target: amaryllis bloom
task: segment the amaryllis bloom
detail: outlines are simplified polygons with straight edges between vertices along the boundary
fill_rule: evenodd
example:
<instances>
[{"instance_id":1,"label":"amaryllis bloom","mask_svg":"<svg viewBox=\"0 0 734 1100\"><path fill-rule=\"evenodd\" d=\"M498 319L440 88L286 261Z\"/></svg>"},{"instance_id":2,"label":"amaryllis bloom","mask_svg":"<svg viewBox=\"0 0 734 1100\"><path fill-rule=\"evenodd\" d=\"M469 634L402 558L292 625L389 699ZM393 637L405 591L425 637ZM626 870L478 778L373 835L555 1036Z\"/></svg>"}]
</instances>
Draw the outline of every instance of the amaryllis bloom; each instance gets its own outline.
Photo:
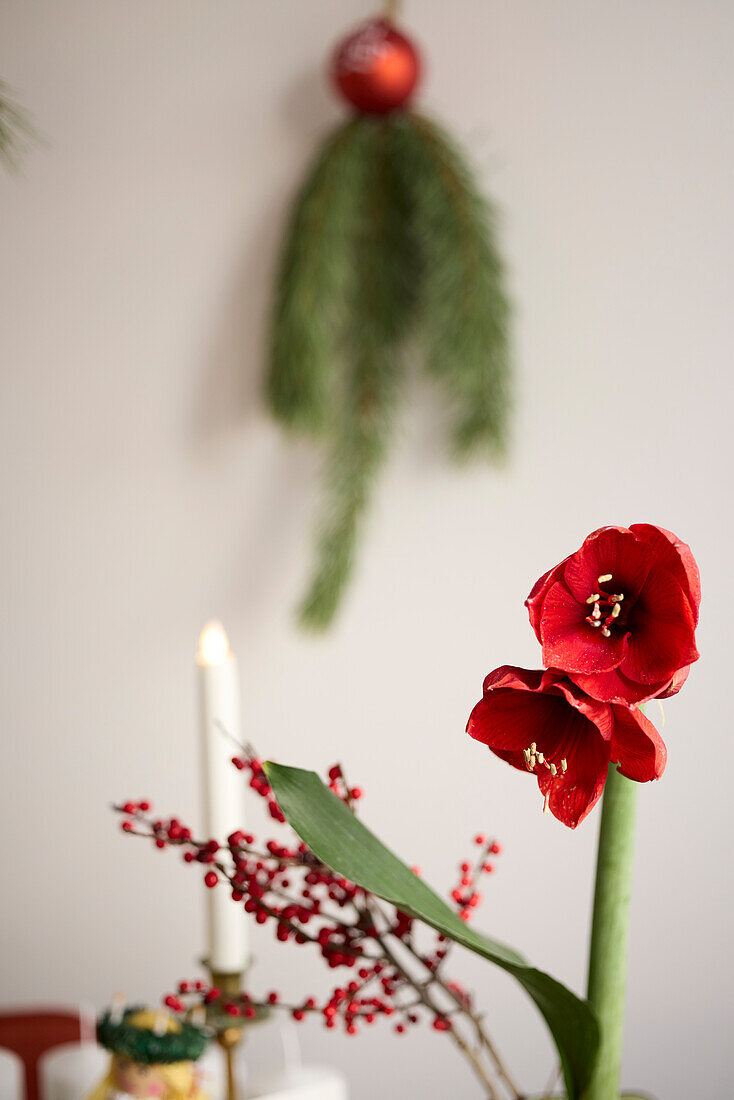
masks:
<instances>
[{"instance_id":1,"label":"amaryllis bloom","mask_svg":"<svg viewBox=\"0 0 734 1100\"><path fill-rule=\"evenodd\" d=\"M573 829L586 817L601 796L611 761L626 778L642 782L658 779L666 768L666 748L655 727L638 708L593 700L566 676L552 670L531 671L511 666L502 666L485 677L483 698L475 705L466 728L470 736L488 746L496 755L517 768L534 774L544 798L544 810Z\"/></svg>"},{"instance_id":2,"label":"amaryllis bloom","mask_svg":"<svg viewBox=\"0 0 734 1100\"><path fill-rule=\"evenodd\" d=\"M538 580L526 601L531 623L543 647L543 664L566 672L585 692L602 701L635 703L676 693L686 678L690 664L699 658L694 638L701 593L698 569L690 548L666 530L649 524L634 524L629 529L610 525L591 533L580 548Z\"/></svg>"}]
</instances>

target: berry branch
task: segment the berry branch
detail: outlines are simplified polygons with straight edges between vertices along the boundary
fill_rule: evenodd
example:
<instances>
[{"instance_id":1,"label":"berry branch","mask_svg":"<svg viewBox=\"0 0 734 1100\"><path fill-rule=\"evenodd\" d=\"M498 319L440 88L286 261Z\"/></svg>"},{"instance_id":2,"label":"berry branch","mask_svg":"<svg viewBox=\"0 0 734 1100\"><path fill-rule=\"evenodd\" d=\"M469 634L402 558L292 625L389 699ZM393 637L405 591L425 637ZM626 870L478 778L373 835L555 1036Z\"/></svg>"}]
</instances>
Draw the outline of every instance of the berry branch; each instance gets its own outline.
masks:
<instances>
[{"instance_id":1,"label":"berry branch","mask_svg":"<svg viewBox=\"0 0 734 1100\"><path fill-rule=\"evenodd\" d=\"M232 899L260 924L272 922L277 940L315 946L330 969L351 971L353 976L334 987L324 999L313 996L289 1002L276 989L259 998L248 990L232 996L201 980L183 981L163 1001L173 1012L204 1018L216 1031L232 1024L233 1020L250 1023L279 1008L298 1022L318 1014L328 1029L340 1027L351 1036L382 1018L394 1018L394 1031L401 1036L427 1016L434 1030L447 1033L467 1059L490 1100L523 1099L485 1029L482 1016L475 1010L471 993L442 973L452 943L439 933L427 951L416 942L413 917L385 904L326 865L302 842L283 844L272 838L259 843L253 833L237 830L225 840L197 838L179 818L154 818L150 802L126 801L113 807L121 816L123 833L152 841L156 849L180 848L187 863L202 865L206 887L230 889ZM501 845L480 833L473 839L478 851L475 859L460 862L458 882L449 895L462 921L469 921L483 900L477 887L482 877L495 871L490 857L501 854ZM250 745L231 761L247 778L251 789L264 801L271 817L278 825L286 823L259 759ZM327 784L354 813L363 793L360 787L350 785L340 763L328 770Z\"/></svg>"}]
</instances>

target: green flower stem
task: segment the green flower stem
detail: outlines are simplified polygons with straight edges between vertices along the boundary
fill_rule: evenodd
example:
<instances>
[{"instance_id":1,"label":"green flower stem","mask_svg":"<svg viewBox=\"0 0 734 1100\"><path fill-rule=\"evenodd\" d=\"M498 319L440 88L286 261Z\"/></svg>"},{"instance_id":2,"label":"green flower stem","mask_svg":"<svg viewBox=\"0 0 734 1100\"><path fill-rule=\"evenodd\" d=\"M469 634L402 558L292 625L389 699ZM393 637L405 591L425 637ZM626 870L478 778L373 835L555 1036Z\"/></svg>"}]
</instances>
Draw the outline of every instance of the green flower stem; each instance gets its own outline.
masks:
<instances>
[{"instance_id":1,"label":"green flower stem","mask_svg":"<svg viewBox=\"0 0 734 1100\"><path fill-rule=\"evenodd\" d=\"M612 763L609 770L602 802L588 977L588 1001L595 1012L601 1028L601 1042L592 1078L583 1095L583 1100L619 1100L625 1002L629 916L633 864L637 785L620 774Z\"/></svg>"}]
</instances>

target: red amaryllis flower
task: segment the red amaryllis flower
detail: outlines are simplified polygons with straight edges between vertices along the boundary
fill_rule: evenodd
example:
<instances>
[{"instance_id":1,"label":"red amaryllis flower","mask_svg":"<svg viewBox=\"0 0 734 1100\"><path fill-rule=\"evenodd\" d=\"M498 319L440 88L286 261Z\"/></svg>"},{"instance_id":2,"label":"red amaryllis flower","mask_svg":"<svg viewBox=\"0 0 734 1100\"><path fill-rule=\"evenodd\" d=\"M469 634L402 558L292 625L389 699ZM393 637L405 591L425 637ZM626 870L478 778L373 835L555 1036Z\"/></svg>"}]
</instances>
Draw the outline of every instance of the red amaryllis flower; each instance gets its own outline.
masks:
<instances>
[{"instance_id":1,"label":"red amaryllis flower","mask_svg":"<svg viewBox=\"0 0 734 1100\"><path fill-rule=\"evenodd\" d=\"M689 547L666 530L649 524L635 524L629 528L606 526L590 534L579 549L538 580L526 601L531 624L543 646L543 664L566 672L585 691L599 700L633 703L677 693L686 677L689 665L699 657L694 638L701 592L697 565Z\"/></svg>"},{"instance_id":2,"label":"red amaryllis flower","mask_svg":"<svg viewBox=\"0 0 734 1100\"><path fill-rule=\"evenodd\" d=\"M551 670L535 671L504 665L490 673L484 681L484 694L470 715L467 732L512 766L535 774L544 800L544 810L573 829L587 816L602 794L610 761L627 777L644 783L662 776L667 758L665 746L653 724L636 708L593 700L564 675Z\"/></svg>"}]
</instances>

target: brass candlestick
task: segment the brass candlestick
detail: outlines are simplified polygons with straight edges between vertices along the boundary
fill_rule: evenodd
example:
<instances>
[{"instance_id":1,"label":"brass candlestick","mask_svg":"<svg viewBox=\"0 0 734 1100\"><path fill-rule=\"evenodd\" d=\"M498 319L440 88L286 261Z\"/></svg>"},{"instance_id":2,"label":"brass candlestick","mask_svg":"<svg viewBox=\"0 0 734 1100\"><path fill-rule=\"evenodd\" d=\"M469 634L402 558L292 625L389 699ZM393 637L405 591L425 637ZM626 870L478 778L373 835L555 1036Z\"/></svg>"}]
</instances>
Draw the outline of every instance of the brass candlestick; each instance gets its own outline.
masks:
<instances>
[{"instance_id":1,"label":"brass candlestick","mask_svg":"<svg viewBox=\"0 0 734 1100\"><path fill-rule=\"evenodd\" d=\"M243 1038L243 1027L232 1025L217 1031L217 1043L224 1052L226 1068L227 1088L227 1100L237 1100L237 1086L235 1076L235 1052ZM243 982L243 972L223 973L210 970L212 985L217 987L224 994L231 996L236 996L241 993Z\"/></svg>"}]
</instances>

